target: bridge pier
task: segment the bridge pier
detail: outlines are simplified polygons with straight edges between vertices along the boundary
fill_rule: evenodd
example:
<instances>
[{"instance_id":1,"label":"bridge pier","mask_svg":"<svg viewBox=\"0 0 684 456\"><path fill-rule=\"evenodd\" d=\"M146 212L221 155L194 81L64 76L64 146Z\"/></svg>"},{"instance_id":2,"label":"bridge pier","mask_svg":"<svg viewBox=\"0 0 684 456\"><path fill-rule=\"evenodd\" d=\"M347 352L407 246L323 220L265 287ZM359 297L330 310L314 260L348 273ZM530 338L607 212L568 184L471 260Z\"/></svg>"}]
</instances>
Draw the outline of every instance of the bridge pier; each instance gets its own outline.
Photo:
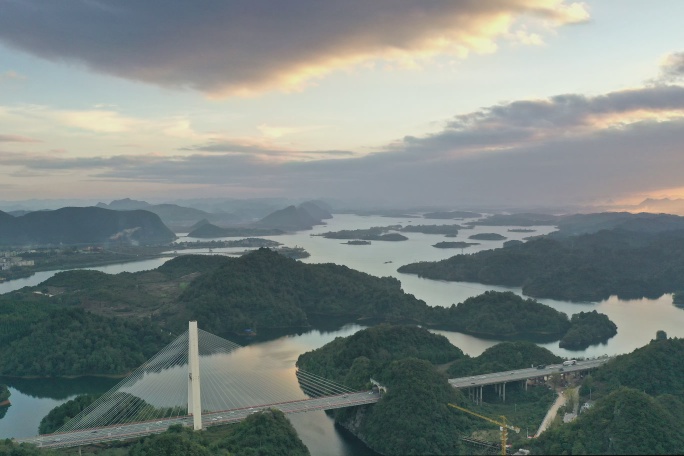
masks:
<instances>
[{"instance_id":1,"label":"bridge pier","mask_svg":"<svg viewBox=\"0 0 684 456\"><path fill-rule=\"evenodd\" d=\"M501 383L503 384L495 384L495 391L498 393L499 397L502 397L504 402L505 402L505 392L506 382Z\"/></svg>"}]
</instances>

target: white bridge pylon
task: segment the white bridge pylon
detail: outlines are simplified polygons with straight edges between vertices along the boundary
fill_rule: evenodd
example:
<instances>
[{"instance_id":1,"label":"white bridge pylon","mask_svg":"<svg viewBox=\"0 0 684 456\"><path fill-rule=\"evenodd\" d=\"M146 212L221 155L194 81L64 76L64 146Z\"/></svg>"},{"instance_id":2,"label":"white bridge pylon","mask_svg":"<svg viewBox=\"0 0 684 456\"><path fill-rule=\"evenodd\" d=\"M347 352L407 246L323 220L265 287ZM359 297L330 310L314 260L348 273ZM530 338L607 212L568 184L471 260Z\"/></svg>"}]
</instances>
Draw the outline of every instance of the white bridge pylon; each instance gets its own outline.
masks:
<instances>
[{"instance_id":1,"label":"white bridge pylon","mask_svg":"<svg viewBox=\"0 0 684 456\"><path fill-rule=\"evenodd\" d=\"M193 416L193 426L194 430L202 430L201 388L199 361L199 352L198 329L196 321L190 321L188 333L188 362L189 366L188 387L188 405L187 409L189 414Z\"/></svg>"},{"instance_id":2,"label":"white bridge pylon","mask_svg":"<svg viewBox=\"0 0 684 456\"><path fill-rule=\"evenodd\" d=\"M372 392L355 392L349 388L316 375L300 370L276 357L269 356L269 345L244 347L197 328L197 322L190 321L189 329L56 431L50 438L59 435L48 447L69 446L61 436L68 436L75 441L104 441L117 439L124 435L129 438L161 432L172 424L191 425L196 431L208 426L238 421L259 410L276 408L286 413L294 413L352 406L375 402L379 399ZM21 440L41 444L46 441L43 436Z\"/></svg>"}]
</instances>

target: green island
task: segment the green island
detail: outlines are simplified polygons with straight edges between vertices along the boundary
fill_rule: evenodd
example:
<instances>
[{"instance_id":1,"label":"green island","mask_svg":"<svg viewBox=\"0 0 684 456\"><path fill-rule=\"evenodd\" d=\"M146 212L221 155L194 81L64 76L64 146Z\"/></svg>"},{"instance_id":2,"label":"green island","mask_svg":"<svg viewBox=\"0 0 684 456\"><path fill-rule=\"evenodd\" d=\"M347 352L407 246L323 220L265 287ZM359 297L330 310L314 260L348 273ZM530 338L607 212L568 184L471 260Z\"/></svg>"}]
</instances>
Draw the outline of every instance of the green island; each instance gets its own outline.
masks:
<instances>
[{"instance_id":1,"label":"green island","mask_svg":"<svg viewBox=\"0 0 684 456\"><path fill-rule=\"evenodd\" d=\"M606 341L610 338L617 334L617 327L605 314L601 314L595 311L588 312L581 312L577 314L573 314L570 320L571 326L559 343L559 347L574 350L582 350L591 345Z\"/></svg>"},{"instance_id":2,"label":"green island","mask_svg":"<svg viewBox=\"0 0 684 456\"><path fill-rule=\"evenodd\" d=\"M551 428L530 444L534 454L678 454L684 446L684 440L679 425L684 419L684 340L664 336L652 341L647 345L625 355L620 355L585 378L580 389L580 403L590 402L593 406L579 415L574 422Z\"/></svg>"},{"instance_id":3,"label":"green island","mask_svg":"<svg viewBox=\"0 0 684 456\"><path fill-rule=\"evenodd\" d=\"M679 306L684 306L684 292L682 291L678 291L674 293L673 294L673 304Z\"/></svg>"},{"instance_id":4,"label":"green island","mask_svg":"<svg viewBox=\"0 0 684 456\"><path fill-rule=\"evenodd\" d=\"M461 332L482 337L507 338L528 337L557 340L565 334L571 326L566 314L531 299L524 299L511 292L502 292L488 291L481 295L469 298L457 306L453 305L442 312L443 329L451 328Z\"/></svg>"},{"instance_id":5,"label":"green island","mask_svg":"<svg viewBox=\"0 0 684 456\"><path fill-rule=\"evenodd\" d=\"M389 233L389 231L398 229L401 225L392 225L394 226L382 227L372 227L367 229L345 230L334 232L328 232L320 234L312 234L312 236L321 236L328 239L355 240L378 241L406 241L408 238L398 233Z\"/></svg>"},{"instance_id":6,"label":"green island","mask_svg":"<svg viewBox=\"0 0 684 456\"><path fill-rule=\"evenodd\" d=\"M604 230L596 233L573 236L541 236L522 244L509 245L505 248L479 252L471 255L458 255L441 261L413 263L399 268L399 272L416 274L422 277L438 280L479 282L486 284L521 287L524 294L534 297L574 301L596 301L606 299L613 295L623 299L654 298L684 289L684 266L681 260L684 256L684 230L667 231L654 233L619 230Z\"/></svg>"},{"instance_id":7,"label":"green island","mask_svg":"<svg viewBox=\"0 0 684 456\"><path fill-rule=\"evenodd\" d=\"M392 225L381 227L373 227L365 229L347 230L317 234L312 234L312 236L321 236L330 239L343 239L358 240L399 241L409 239L397 232L417 233L453 236L457 235L459 230L464 228L462 226L454 224L449 225L409 225L405 226L399 225Z\"/></svg>"},{"instance_id":8,"label":"green island","mask_svg":"<svg viewBox=\"0 0 684 456\"><path fill-rule=\"evenodd\" d=\"M529 343L501 343L476 358L467 357L445 338L418 327L381 325L360 331L348 337L338 338L318 349L301 355L296 363L299 368L342 382L353 388L369 388L371 377L389 389L377 404L333 411L335 421L361 439L372 449L382 454L463 454L465 450L460 438L473 436L482 428L491 429L491 425L448 407L449 402L482 413L506 413L516 425L538 426L556 395L543 386L530 386L528 390L509 388L516 402L503 403L493 390L485 389L485 406L476 406L469 401L463 392L450 386L444 371L450 366L467 364L470 370L490 372L488 368L499 368L502 364L509 368L522 368L534 363L555 361L559 359L546 350ZM526 440L522 435L518 442Z\"/></svg>"},{"instance_id":9,"label":"green island","mask_svg":"<svg viewBox=\"0 0 684 456\"><path fill-rule=\"evenodd\" d=\"M88 446L79 449L43 450L27 444L17 445L8 440L0 441L0 455L16 456L65 455L133 456L250 456L258 455L309 456L309 452L290 423L282 412L271 409L251 415L241 422L230 426L211 427L202 432L194 432L179 425L171 426L166 432L137 440Z\"/></svg>"},{"instance_id":10,"label":"green island","mask_svg":"<svg viewBox=\"0 0 684 456\"><path fill-rule=\"evenodd\" d=\"M504 236L496 233L480 233L469 236L469 239L478 240L503 240L508 239Z\"/></svg>"},{"instance_id":11,"label":"green island","mask_svg":"<svg viewBox=\"0 0 684 456\"><path fill-rule=\"evenodd\" d=\"M184 249L207 248L245 247L255 248L266 247L275 247L283 245L279 242L267 239L251 237L246 237L248 238L233 240L219 240L203 241L197 240L193 242L188 241L176 242L171 246L175 248L177 246Z\"/></svg>"},{"instance_id":12,"label":"green island","mask_svg":"<svg viewBox=\"0 0 684 456\"><path fill-rule=\"evenodd\" d=\"M379 278L334 264L304 264L265 248L253 251L239 258L199 255L184 255L169 261L155 270L111 275L96 271L76 270L59 273L36 287L27 288L0 296L0 374L20 376L122 375L138 365L170 341L170 333L182 333L188 320L196 320L203 329L225 338L246 329L304 328L319 320L378 322L411 322L434 328L452 330L493 338L528 338L550 340L560 340L571 326L566 315L531 299L524 299L511 292L487 292L450 307L431 307L402 290L399 280L389 277Z\"/></svg>"},{"instance_id":13,"label":"green island","mask_svg":"<svg viewBox=\"0 0 684 456\"><path fill-rule=\"evenodd\" d=\"M342 244L351 245L371 245L371 241L363 240L350 240L345 243Z\"/></svg>"},{"instance_id":14,"label":"green island","mask_svg":"<svg viewBox=\"0 0 684 456\"><path fill-rule=\"evenodd\" d=\"M479 243L471 243L460 241L455 241L451 242L447 241L442 241L432 245L434 246L432 247L445 249L446 248L464 248L475 245L479 245Z\"/></svg>"}]
</instances>

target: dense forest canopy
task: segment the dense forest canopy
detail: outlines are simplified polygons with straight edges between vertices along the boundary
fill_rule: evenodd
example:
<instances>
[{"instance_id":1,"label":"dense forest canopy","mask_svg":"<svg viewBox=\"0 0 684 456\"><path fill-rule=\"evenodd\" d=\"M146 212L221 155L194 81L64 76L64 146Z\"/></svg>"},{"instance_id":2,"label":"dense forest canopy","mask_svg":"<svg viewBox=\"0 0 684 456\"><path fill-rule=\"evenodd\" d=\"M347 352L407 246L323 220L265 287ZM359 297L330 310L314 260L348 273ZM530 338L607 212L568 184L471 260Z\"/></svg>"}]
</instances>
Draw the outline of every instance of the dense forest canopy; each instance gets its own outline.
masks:
<instances>
[{"instance_id":1,"label":"dense forest canopy","mask_svg":"<svg viewBox=\"0 0 684 456\"><path fill-rule=\"evenodd\" d=\"M399 272L416 274L422 277L439 280L480 282L487 284L522 287L523 293L530 296L576 301L593 301L605 299L614 294L622 298L658 297L663 294L684 289L684 230L659 232L655 233L618 230L613 230L568 237L541 236L522 244L509 245L505 248L478 252L471 255L458 255L442 261L413 263L399 268Z\"/></svg>"},{"instance_id":2,"label":"dense forest canopy","mask_svg":"<svg viewBox=\"0 0 684 456\"><path fill-rule=\"evenodd\" d=\"M637 349L629 354L618 356L593 374L593 381L604 385L609 391L621 386L625 386L639 390L655 396L666 394L680 395L684 401L684 339L671 338L660 340L653 340L647 345Z\"/></svg>"},{"instance_id":3,"label":"dense forest canopy","mask_svg":"<svg viewBox=\"0 0 684 456\"><path fill-rule=\"evenodd\" d=\"M679 424L684 422L684 339L668 339L664 336L656 339L629 354L620 355L584 378L580 392L583 400L593 399L595 405L572 423L548 431L532 444L535 454L670 454L681 453L684 443Z\"/></svg>"},{"instance_id":4,"label":"dense forest canopy","mask_svg":"<svg viewBox=\"0 0 684 456\"><path fill-rule=\"evenodd\" d=\"M664 404L652 397L638 390L623 387L616 390L608 396L597 402L595 406L585 412L575 421L547 431L531 443L534 454L602 455L623 454L680 454L684 445L684 436L681 431L681 424L684 418L679 412L681 405L672 408L672 404Z\"/></svg>"},{"instance_id":5,"label":"dense forest canopy","mask_svg":"<svg viewBox=\"0 0 684 456\"><path fill-rule=\"evenodd\" d=\"M99 374L122 374L136 367L154 354L171 340L168 334L149 321L102 317L80 309L53 303L50 298L32 295L24 299L22 292L0 297L0 374L16 376L53 376Z\"/></svg>"},{"instance_id":6,"label":"dense forest canopy","mask_svg":"<svg viewBox=\"0 0 684 456\"><path fill-rule=\"evenodd\" d=\"M461 393L450 386L445 375L439 372L429 360L440 363L463 358L462 351L450 345L445 337L432 334L422 328L402 326L379 326L360 331L346 338L338 338L322 347L299 357L297 365L304 370L342 382L353 388L370 387L369 380L371 376L390 389L376 405L339 410L335 412L337 422L348 428L362 439L373 449L383 454L449 454L460 448L459 434L471 428L468 418L451 412L446 403L463 403L464 399Z\"/></svg>"},{"instance_id":7,"label":"dense forest canopy","mask_svg":"<svg viewBox=\"0 0 684 456\"><path fill-rule=\"evenodd\" d=\"M189 320L197 320L203 329L224 336L248 328L309 327L313 318L328 317L351 321L363 318L377 321L418 323L425 326L493 337L560 339L571 326L566 315L531 299L524 299L510 292L489 292L448 308L430 307L412 295L404 293L398 280L390 277L379 278L334 264L305 264L282 256L268 249L260 249L238 258L192 255L179 257L152 271L111 275L95 271L69 271L58 274L37 287L0 296L0 341L7 342L0 347L0 372L9 375L55 375L120 374L134 367L164 346L169 339L163 334L183 332Z\"/></svg>"},{"instance_id":8,"label":"dense forest canopy","mask_svg":"<svg viewBox=\"0 0 684 456\"><path fill-rule=\"evenodd\" d=\"M335 411L336 421L361 438L375 450L383 454L462 454L460 437L469 436L473 430L491 426L447 407L449 402L471 408L472 404L464 398L463 392L450 386L443 371L446 365L451 365L447 373L449 377L525 367L531 364L559 362L559 358L548 351L528 342L503 343L491 348L477 358L468 357L442 337L418 327L384 325L365 329L345 338L338 338L322 347L299 356L297 364L300 368L344 383L354 388L368 387L370 376L389 389L376 405ZM529 396L523 390L518 399L521 403L520 409L537 410L520 417L523 423L530 417L542 418L550 401L548 390L531 388ZM541 402L540 407L535 407L535 402Z\"/></svg>"},{"instance_id":9,"label":"dense forest canopy","mask_svg":"<svg viewBox=\"0 0 684 456\"><path fill-rule=\"evenodd\" d=\"M532 299L524 299L511 292L501 292L489 291L480 295L469 298L459 305L442 310L443 315L440 320L445 327L452 327L462 332L485 336L505 338L528 335L547 336L553 340L558 339L567 331L570 326L567 315Z\"/></svg>"},{"instance_id":10,"label":"dense forest canopy","mask_svg":"<svg viewBox=\"0 0 684 456\"><path fill-rule=\"evenodd\" d=\"M581 350L592 344L606 341L617 333L617 326L605 314L601 314L594 310L590 312L582 312L572 315L570 322L571 324L570 328L560 341L558 345L562 348Z\"/></svg>"},{"instance_id":11,"label":"dense forest canopy","mask_svg":"<svg viewBox=\"0 0 684 456\"><path fill-rule=\"evenodd\" d=\"M423 328L412 326L378 325L358 332L346 338L339 337L320 348L300 355L297 361L297 366L306 371L314 372L327 378L342 382L351 387L361 389L368 386L369 377L390 361L411 357L428 361L434 364L440 364L463 358L463 352L449 343L445 337L433 334Z\"/></svg>"},{"instance_id":12,"label":"dense forest canopy","mask_svg":"<svg viewBox=\"0 0 684 456\"><path fill-rule=\"evenodd\" d=\"M46 434L53 433L95 401L100 396L96 395L81 395L54 408L45 416L41 420L38 430L39 434Z\"/></svg>"}]
</instances>

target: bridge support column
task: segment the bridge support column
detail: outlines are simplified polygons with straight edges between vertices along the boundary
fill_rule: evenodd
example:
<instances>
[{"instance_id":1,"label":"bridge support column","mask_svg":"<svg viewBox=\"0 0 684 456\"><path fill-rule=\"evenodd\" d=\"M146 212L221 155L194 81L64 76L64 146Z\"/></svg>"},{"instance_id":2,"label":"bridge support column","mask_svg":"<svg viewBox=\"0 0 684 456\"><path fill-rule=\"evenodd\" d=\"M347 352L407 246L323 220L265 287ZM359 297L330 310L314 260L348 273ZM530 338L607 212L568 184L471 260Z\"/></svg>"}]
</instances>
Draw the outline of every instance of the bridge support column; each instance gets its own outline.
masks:
<instances>
[{"instance_id":1,"label":"bridge support column","mask_svg":"<svg viewBox=\"0 0 684 456\"><path fill-rule=\"evenodd\" d=\"M479 404L482 405L483 399L483 386L480 386L479 397Z\"/></svg>"},{"instance_id":2,"label":"bridge support column","mask_svg":"<svg viewBox=\"0 0 684 456\"><path fill-rule=\"evenodd\" d=\"M190 321L188 335L189 346L188 355L189 372L188 383L188 413L193 416L193 426L194 430L202 430L202 413L200 389L199 355L198 344L198 333L196 321Z\"/></svg>"},{"instance_id":3,"label":"bridge support column","mask_svg":"<svg viewBox=\"0 0 684 456\"><path fill-rule=\"evenodd\" d=\"M503 402L505 402L505 396L506 384L504 381L503 386Z\"/></svg>"}]
</instances>

